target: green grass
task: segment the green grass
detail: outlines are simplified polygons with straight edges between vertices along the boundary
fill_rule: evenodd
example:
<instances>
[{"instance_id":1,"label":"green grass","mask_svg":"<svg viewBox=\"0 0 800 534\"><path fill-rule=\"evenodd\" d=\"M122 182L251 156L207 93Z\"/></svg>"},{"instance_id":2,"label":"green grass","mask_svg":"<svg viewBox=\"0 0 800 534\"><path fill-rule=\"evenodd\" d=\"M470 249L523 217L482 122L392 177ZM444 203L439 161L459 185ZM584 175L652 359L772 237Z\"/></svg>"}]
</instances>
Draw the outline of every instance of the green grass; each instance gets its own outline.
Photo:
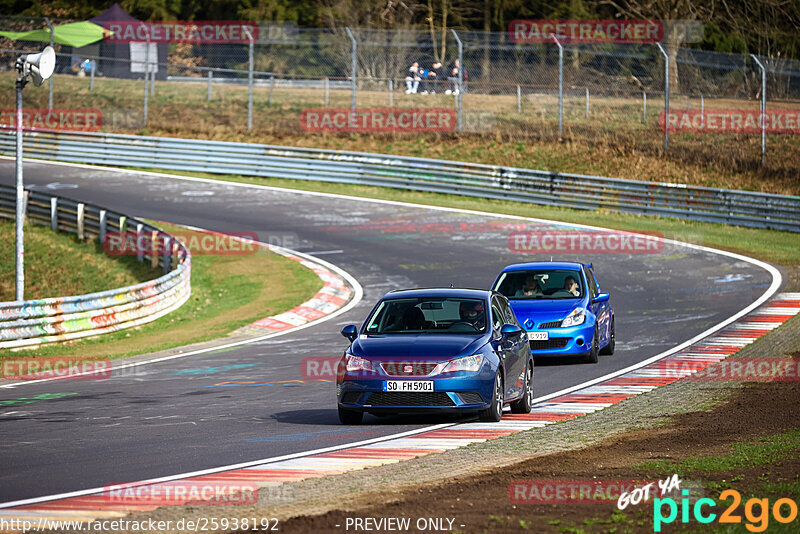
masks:
<instances>
[{"instance_id":1,"label":"green grass","mask_svg":"<svg viewBox=\"0 0 800 534\"><path fill-rule=\"evenodd\" d=\"M674 472L681 474L692 473L698 471L722 471L751 468L770 464L786 457L788 453L800 452L800 430L793 430L786 433L778 434L762 438L756 441L736 443L732 445L732 451L726 455L697 457L684 459L677 463L663 460L644 463L636 467L640 469L655 473Z\"/></svg>"},{"instance_id":2,"label":"green grass","mask_svg":"<svg viewBox=\"0 0 800 534\"><path fill-rule=\"evenodd\" d=\"M135 284L156 278L162 274L159 270L151 268L149 264L137 262L135 257L125 256L111 257L105 254L98 241L82 242L73 234L54 232L47 227L35 224L26 224L24 229L25 273L25 299L33 299L86 294ZM16 263L15 242L15 223L0 218L0 301L15 301L15 267Z\"/></svg>"},{"instance_id":3,"label":"green grass","mask_svg":"<svg viewBox=\"0 0 800 534\"><path fill-rule=\"evenodd\" d=\"M32 356L85 356L89 359L109 359L162 350L221 337L238 328L261 318L287 310L311 298L323 285L317 275L297 262L259 248L257 253L246 255L192 255L192 294L189 300L179 309L154 322L145 325L76 342L46 345L36 349L0 352L0 358ZM157 222L158 226L168 231L175 231L177 227ZM78 270L81 264L71 264L69 269Z\"/></svg>"},{"instance_id":4,"label":"green grass","mask_svg":"<svg viewBox=\"0 0 800 534\"><path fill-rule=\"evenodd\" d=\"M622 230L645 232L661 232L665 237L739 253L782 265L800 265L800 234L796 233L735 227L724 225L668 218L618 213L605 210L590 211L538 206L518 202L488 199L482 199L437 193L415 192L387 188L289 179L250 177L178 171L159 171L155 169L139 169L189 176L310 191L317 191L361 197L410 202L426 205L473 210L599 226Z\"/></svg>"}]
</instances>

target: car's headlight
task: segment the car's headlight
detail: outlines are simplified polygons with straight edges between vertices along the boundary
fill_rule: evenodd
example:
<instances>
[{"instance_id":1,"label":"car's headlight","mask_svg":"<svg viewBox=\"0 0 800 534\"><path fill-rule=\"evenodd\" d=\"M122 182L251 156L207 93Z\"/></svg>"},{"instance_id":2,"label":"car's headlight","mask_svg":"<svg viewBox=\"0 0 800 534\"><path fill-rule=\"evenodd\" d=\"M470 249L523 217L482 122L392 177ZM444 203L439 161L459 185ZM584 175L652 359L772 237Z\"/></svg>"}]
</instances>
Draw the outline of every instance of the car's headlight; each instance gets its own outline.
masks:
<instances>
[{"instance_id":1,"label":"car's headlight","mask_svg":"<svg viewBox=\"0 0 800 534\"><path fill-rule=\"evenodd\" d=\"M562 322L560 327L570 327L579 325L585 323L586 315L583 309L579 308L575 308Z\"/></svg>"},{"instance_id":2,"label":"car's headlight","mask_svg":"<svg viewBox=\"0 0 800 534\"><path fill-rule=\"evenodd\" d=\"M357 356L348 354L346 357L346 371L349 372L361 371L376 372L371 361Z\"/></svg>"},{"instance_id":3,"label":"car's headlight","mask_svg":"<svg viewBox=\"0 0 800 534\"><path fill-rule=\"evenodd\" d=\"M483 355L479 353L473 355L459 358L446 362L441 372L444 373L462 371L473 372L477 372L480 368L483 362Z\"/></svg>"}]
</instances>

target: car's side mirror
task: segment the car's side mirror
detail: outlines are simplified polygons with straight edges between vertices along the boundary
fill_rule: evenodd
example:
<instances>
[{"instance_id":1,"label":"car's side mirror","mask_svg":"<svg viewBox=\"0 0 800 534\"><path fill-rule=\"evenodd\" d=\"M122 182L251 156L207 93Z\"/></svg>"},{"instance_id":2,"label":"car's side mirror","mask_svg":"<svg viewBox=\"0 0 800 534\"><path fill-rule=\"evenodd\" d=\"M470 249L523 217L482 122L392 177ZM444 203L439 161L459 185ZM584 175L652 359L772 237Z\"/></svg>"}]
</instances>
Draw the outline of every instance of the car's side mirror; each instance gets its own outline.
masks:
<instances>
[{"instance_id":1,"label":"car's side mirror","mask_svg":"<svg viewBox=\"0 0 800 534\"><path fill-rule=\"evenodd\" d=\"M607 293L599 293L593 300L593 302L598 303L607 302L611 296Z\"/></svg>"},{"instance_id":2,"label":"car's side mirror","mask_svg":"<svg viewBox=\"0 0 800 534\"><path fill-rule=\"evenodd\" d=\"M511 324L504 324L501 328L501 336L503 340L505 340L519 335L522 333L522 329L519 326Z\"/></svg>"},{"instance_id":3,"label":"car's side mirror","mask_svg":"<svg viewBox=\"0 0 800 534\"><path fill-rule=\"evenodd\" d=\"M358 331L356 325L347 325L341 330L341 334L346 338L352 343L358 336Z\"/></svg>"}]
</instances>

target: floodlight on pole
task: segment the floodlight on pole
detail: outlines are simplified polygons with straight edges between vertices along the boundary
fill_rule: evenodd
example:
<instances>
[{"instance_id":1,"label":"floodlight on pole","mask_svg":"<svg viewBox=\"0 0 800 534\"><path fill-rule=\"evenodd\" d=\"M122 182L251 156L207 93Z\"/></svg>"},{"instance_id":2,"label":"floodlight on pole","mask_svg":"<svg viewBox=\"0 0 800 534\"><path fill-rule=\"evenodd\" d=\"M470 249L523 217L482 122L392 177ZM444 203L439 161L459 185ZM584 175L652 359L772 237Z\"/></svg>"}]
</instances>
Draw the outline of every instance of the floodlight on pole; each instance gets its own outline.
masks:
<instances>
[{"instance_id":1,"label":"floodlight on pole","mask_svg":"<svg viewBox=\"0 0 800 534\"><path fill-rule=\"evenodd\" d=\"M23 55L16 59L15 67L17 72L16 89L16 216L15 220L16 230L16 291L15 300L24 301L24 235L23 228L25 212L25 199L23 181L23 128L22 95L23 89L30 79L36 86L40 86L51 77L55 69L56 59L54 49L47 45L41 53Z\"/></svg>"}]
</instances>

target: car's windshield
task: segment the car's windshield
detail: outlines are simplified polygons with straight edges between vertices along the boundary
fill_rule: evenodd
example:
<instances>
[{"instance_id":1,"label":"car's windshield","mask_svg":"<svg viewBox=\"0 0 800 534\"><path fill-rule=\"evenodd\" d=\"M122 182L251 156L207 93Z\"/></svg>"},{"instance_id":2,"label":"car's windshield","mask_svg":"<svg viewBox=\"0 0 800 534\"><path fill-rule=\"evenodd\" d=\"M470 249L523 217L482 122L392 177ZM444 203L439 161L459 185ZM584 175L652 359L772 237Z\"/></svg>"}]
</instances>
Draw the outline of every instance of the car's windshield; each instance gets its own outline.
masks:
<instances>
[{"instance_id":1,"label":"car's windshield","mask_svg":"<svg viewBox=\"0 0 800 534\"><path fill-rule=\"evenodd\" d=\"M510 271L502 274L498 280L494 289L510 299L553 299L578 298L584 295L580 272L575 270L557 269L534 269L530 270Z\"/></svg>"},{"instance_id":2,"label":"car's windshield","mask_svg":"<svg viewBox=\"0 0 800 534\"><path fill-rule=\"evenodd\" d=\"M487 321L484 300L465 298L421 297L419 298L395 298L382 300L367 322L366 333L370 335L395 334L439 334L466 334L473 335L485 333Z\"/></svg>"}]
</instances>

